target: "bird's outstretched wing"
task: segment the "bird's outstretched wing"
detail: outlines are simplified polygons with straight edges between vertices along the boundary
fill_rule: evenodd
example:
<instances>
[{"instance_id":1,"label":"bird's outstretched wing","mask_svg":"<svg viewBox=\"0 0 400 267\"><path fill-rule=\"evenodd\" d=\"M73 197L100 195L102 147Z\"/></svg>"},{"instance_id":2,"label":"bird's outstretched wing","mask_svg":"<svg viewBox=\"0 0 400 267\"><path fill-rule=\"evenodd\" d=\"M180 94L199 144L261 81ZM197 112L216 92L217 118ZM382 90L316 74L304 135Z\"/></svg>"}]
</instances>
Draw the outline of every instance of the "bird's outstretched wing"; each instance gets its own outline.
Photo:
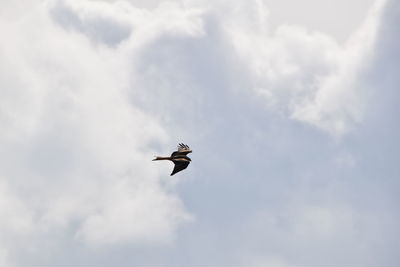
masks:
<instances>
[{"instance_id":1,"label":"bird's outstretched wing","mask_svg":"<svg viewBox=\"0 0 400 267\"><path fill-rule=\"evenodd\" d=\"M170 174L171 176L178 172L183 170L187 168L190 162L191 161L174 161L174 163L175 165L173 170L171 174Z\"/></svg>"},{"instance_id":2,"label":"bird's outstretched wing","mask_svg":"<svg viewBox=\"0 0 400 267\"><path fill-rule=\"evenodd\" d=\"M182 143L181 142L178 146L178 150L172 153L171 156L171 157L179 155L187 155L187 154L192 152L193 151L189 148L190 147Z\"/></svg>"}]
</instances>

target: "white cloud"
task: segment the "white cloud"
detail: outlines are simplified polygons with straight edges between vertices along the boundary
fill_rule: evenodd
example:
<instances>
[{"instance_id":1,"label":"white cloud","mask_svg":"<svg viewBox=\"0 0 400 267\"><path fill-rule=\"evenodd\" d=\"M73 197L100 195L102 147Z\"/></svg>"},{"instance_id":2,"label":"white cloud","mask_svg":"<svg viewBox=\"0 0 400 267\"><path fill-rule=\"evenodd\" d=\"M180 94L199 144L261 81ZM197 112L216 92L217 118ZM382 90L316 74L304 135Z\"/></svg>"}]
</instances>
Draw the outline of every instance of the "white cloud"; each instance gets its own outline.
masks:
<instances>
[{"instance_id":1,"label":"white cloud","mask_svg":"<svg viewBox=\"0 0 400 267\"><path fill-rule=\"evenodd\" d=\"M327 34L310 31L299 25L282 25L275 30L271 29L268 20L268 10L263 1L173 1L138 5L140 1L91 1L57 0L34 4L28 12L12 6L11 11L19 16L1 16L0 69L1 100L0 104L0 178L0 236L0 261L21 266L66 266L66 259L74 260L77 266L285 266L380 266L397 258L391 249L399 242L388 237L396 234L398 215L393 207L397 157L394 141L397 127L385 108L389 95L385 90L394 89L396 69L389 34L397 23L386 19L388 6L395 11L396 3L389 0L382 8L386 12L372 11L362 29L345 44L340 44ZM194 147L193 163L185 172L186 182L177 186L181 176L168 177L171 165L150 162L155 150L169 153L174 140L187 142ZM186 228L180 226L193 218L185 209L181 196L199 220ZM319 129L342 138L335 141ZM155 244L168 244L167 249L151 247ZM377 93L376 86L382 82L382 90ZM374 260L366 256L376 251ZM377 99L371 107L371 95Z\"/></svg>"},{"instance_id":2,"label":"white cloud","mask_svg":"<svg viewBox=\"0 0 400 267\"><path fill-rule=\"evenodd\" d=\"M335 39L326 34L317 32L310 32L303 28L296 25L282 25L272 32L268 28L268 23L265 19L265 15L254 16L254 12L241 12L231 20L229 16L225 26L243 62L248 65L251 75L253 89L266 98L267 104L275 110L277 109L294 119L306 122L339 136L352 130L355 123L361 122L364 112L364 104L368 98L361 93L366 90L365 85L357 82L371 54L380 17L379 12L383 3L379 2L372 9L362 28L357 32L343 45L338 44ZM245 24L241 20L254 22Z\"/></svg>"},{"instance_id":3,"label":"white cloud","mask_svg":"<svg viewBox=\"0 0 400 267\"><path fill-rule=\"evenodd\" d=\"M173 234L176 227L181 221L191 219L188 215L177 212L183 210L181 202L177 197L165 193L163 189L157 185L150 185L146 183L139 184L138 181L133 182L128 178L112 184L101 201L100 211L91 215L84 221L81 230L77 233L87 241L96 245L126 241L139 241L150 242L162 240L170 241L173 240Z\"/></svg>"},{"instance_id":4,"label":"white cloud","mask_svg":"<svg viewBox=\"0 0 400 267\"><path fill-rule=\"evenodd\" d=\"M1 249L0 250L0 266L6 267L10 267L12 266L8 261L7 256L7 252Z\"/></svg>"},{"instance_id":5,"label":"white cloud","mask_svg":"<svg viewBox=\"0 0 400 267\"><path fill-rule=\"evenodd\" d=\"M365 104L368 100L369 88L359 79L364 75L365 69L370 63L370 57L373 52L373 46L376 41L376 34L379 24L380 12L382 8L382 0L371 9L368 17L361 29L355 33L337 55L339 61L337 68L333 72L319 80L317 85L318 89L313 98L307 102L301 104L295 108L292 114L294 118L311 123L322 128L338 134L342 134L348 132L354 125L354 123L360 123L363 119Z\"/></svg>"},{"instance_id":6,"label":"white cloud","mask_svg":"<svg viewBox=\"0 0 400 267\"><path fill-rule=\"evenodd\" d=\"M165 170L151 162L153 154L149 148L166 142L170 137L159 121L131 103L129 89L138 90L129 85L130 61L135 61L134 52L141 47L136 44L128 48L115 49L115 45L130 38L130 27L138 26L127 18L143 12L128 5L110 4L70 1L56 1L47 5L38 1L35 7L14 22L5 17L1 27L4 33L0 49L2 56L0 82L2 86L0 137L2 166L1 171L1 215L2 235L8 232L9 240L2 239L1 244L7 250L15 245L17 236L40 238L50 231L61 231L70 239L76 238L94 246L113 243L162 243L171 241L178 226L191 218L167 181L162 181ZM152 26L153 35L166 31L185 35L197 30L185 23L185 14L180 18L165 25ZM139 25L154 18L154 14L145 14ZM128 12L120 20L119 12ZM72 233L66 230L74 225ZM10 258L17 257L14 250ZM133 38L139 37L138 30Z\"/></svg>"},{"instance_id":7,"label":"white cloud","mask_svg":"<svg viewBox=\"0 0 400 267\"><path fill-rule=\"evenodd\" d=\"M22 236L31 234L34 229L33 216L32 211L28 209L27 204L10 190L9 186L5 180L1 178L0 183L0 193L1 197L0 210L0 232L2 237L0 243L0 266L8 267L13 266L10 261L9 256L12 246L8 246L9 244L13 244L14 239L18 239Z\"/></svg>"},{"instance_id":8,"label":"white cloud","mask_svg":"<svg viewBox=\"0 0 400 267\"><path fill-rule=\"evenodd\" d=\"M2 229L7 229L6 232L16 232L21 234L26 233L32 231L32 213L21 200L12 193L9 188L5 181L1 181L0 187L0 191L2 198L0 209L0 214L2 218L7 218L3 221L0 221L0 225Z\"/></svg>"}]
</instances>

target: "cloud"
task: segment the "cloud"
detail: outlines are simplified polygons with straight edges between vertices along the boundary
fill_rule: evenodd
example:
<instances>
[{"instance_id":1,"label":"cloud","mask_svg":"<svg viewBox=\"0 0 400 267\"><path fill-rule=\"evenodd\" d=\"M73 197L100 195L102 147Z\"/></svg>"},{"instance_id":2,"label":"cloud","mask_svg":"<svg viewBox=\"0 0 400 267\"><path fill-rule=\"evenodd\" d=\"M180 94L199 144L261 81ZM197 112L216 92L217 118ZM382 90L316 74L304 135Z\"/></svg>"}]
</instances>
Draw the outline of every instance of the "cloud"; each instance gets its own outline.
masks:
<instances>
[{"instance_id":1,"label":"cloud","mask_svg":"<svg viewBox=\"0 0 400 267\"><path fill-rule=\"evenodd\" d=\"M0 108L1 182L0 229L0 260L16 266L64 266L73 261L75 266L262 266L269 265L290 267L315 266L390 266L397 262L397 232L398 213L396 209L398 181L396 104L398 80L396 54L398 41L395 32L399 10L396 1L382 2L372 10L362 28L343 45L327 34L310 31L299 25L282 25L274 30L268 23L268 8L262 1L170 1L139 8L138 1L88 1L59 0L35 3L29 12L11 8L18 16L1 18L0 28L2 32L0 74L2 98ZM193 163L183 176L169 177L170 165L155 165L150 161L156 150L167 154L176 141L185 141L194 148ZM186 225L195 216L195 223Z\"/></svg>"},{"instance_id":2,"label":"cloud","mask_svg":"<svg viewBox=\"0 0 400 267\"><path fill-rule=\"evenodd\" d=\"M250 71L252 89L265 97L267 105L281 112L294 119L309 123L334 135L342 135L352 130L354 126L363 119L364 109L363 103L368 100L362 98L363 84L358 83L360 74L368 63L372 51L380 16L381 2L378 2L371 10L368 18L360 29L344 44L340 44L329 35L319 32L311 32L304 28L297 25L282 25L273 31L269 29L266 15L252 16L242 12L238 13L239 18L227 23L226 27L235 47L242 59L243 64L247 64ZM254 23L242 24L241 20ZM258 9L263 10L262 6Z\"/></svg>"},{"instance_id":3,"label":"cloud","mask_svg":"<svg viewBox=\"0 0 400 267\"><path fill-rule=\"evenodd\" d=\"M77 234L90 243L96 244L111 243L125 241L129 242L133 240L141 242L158 242L162 240L172 241L174 231L179 224L184 220L190 220L189 216L182 213L183 207L179 199L175 196L170 194L166 194L162 188L156 185L147 185L149 184L138 185L138 182L132 182L129 178L125 180L117 182L108 189L101 212L90 215L84 222L82 228Z\"/></svg>"},{"instance_id":4,"label":"cloud","mask_svg":"<svg viewBox=\"0 0 400 267\"><path fill-rule=\"evenodd\" d=\"M51 9L51 14L55 21L56 21L66 29L70 29L78 31L89 37L92 41L114 46L127 39L130 35L132 30L128 18L129 13L125 12L124 7L129 9L129 5L109 5L102 3L92 4L85 2L76 2L67 3L63 1L56 1ZM125 17L120 18L119 14L125 14Z\"/></svg>"},{"instance_id":5,"label":"cloud","mask_svg":"<svg viewBox=\"0 0 400 267\"><path fill-rule=\"evenodd\" d=\"M192 219L174 192L174 185L164 180L161 175L165 170L154 166L151 161L155 148L171 138L158 119L129 102L129 72L125 69L129 63L121 60L127 55L123 49L115 50L116 45L130 38L130 23L119 20L115 13L106 14L102 4L88 3L71 7L75 2L56 1L47 3L37 2L35 8L16 21L5 19L6 23L1 25L6 37L0 48L2 56L0 80L2 87L0 137L2 166L1 171L1 213L2 237L7 233L7 240L2 238L0 245L13 260L17 258L16 251L10 248L20 247L21 251L29 249L31 243L46 236L50 241L60 239L58 232L65 238L93 246L121 243L165 243L174 239L174 233L178 226ZM28 240L26 246L18 241L19 237ZM171 25L171 31L181 27ZM117 4L108 7L119 8ZM138 48L130 48L131 52Z\"/></svg>"}]
</instances>

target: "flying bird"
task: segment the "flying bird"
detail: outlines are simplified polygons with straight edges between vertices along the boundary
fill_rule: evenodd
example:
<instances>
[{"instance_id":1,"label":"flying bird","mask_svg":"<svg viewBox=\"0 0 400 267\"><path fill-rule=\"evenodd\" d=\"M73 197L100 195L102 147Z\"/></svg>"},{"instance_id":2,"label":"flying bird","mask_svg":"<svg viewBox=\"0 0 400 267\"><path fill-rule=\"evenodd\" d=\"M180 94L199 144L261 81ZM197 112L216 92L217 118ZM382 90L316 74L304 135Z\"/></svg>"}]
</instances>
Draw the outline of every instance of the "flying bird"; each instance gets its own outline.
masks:
<instances>
[{"instance_id":1,"label":"flying bird","mask_svg":"<svg viewBox=\"0 0 400 267\"><path fill-rule=\"evenodd\" d=\"M171 174L170 173L171 176L178 172L183 170L187 168L191 160L187 155L188 154L192 152L192 150L186 145L182 143L181 142L178 146L178 150L172 153L170 157L162 157L156 156L156 158L152 160L154 161L161 160L168 160L172 161L175 165L173 170Z\"/></svg>"}]
</instances>

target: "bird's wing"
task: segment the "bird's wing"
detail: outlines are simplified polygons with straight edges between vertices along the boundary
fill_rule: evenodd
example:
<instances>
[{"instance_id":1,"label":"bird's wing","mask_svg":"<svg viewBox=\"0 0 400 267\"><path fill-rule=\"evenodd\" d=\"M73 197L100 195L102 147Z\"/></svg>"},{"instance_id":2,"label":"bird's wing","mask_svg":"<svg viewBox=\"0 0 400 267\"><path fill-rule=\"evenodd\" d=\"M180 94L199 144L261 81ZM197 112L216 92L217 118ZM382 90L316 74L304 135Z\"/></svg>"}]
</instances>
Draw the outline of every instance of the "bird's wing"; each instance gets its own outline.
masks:
<instances>
[{"instance_id":1,"label":"bird's wing","mask_svg":"<svg viewBox=\"0 0 400 267\"><path fill-rule=\"evenodd\" d=\"M178 146L178 150L172 153L171 156L172 158L172 156L181 155L187 155L187 154L192 152L193 151L189 148L190 147L182 143L181 142Z\"/></svg>"},{"instance_id":2,"label":"bird's wing","mask_svg":"<svg viewBox=\"0 0 400 267\"><path fill-rule=\"evenodd\" d=\"M178 172L183 170L187 168L190 162L191 161L174 161L174 163L175 165L173 170L171 174L170 174L171 176Z\"/></svg>"}]
</instances>

